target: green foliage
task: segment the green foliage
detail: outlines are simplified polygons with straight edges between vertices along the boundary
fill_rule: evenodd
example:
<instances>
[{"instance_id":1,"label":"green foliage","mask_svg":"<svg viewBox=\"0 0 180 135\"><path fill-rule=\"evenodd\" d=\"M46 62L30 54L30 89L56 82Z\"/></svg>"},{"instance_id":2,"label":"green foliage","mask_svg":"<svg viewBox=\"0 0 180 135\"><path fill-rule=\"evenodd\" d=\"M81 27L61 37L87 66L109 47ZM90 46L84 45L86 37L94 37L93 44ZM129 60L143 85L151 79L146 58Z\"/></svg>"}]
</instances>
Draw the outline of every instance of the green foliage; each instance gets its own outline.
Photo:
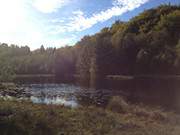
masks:
<instances>
[{"instance_id":1,"label":"green foliage","mask_svg":"<svg viewBox=\"0 0 180 135\"><path fill-rule=\"evenodd\" d=\"M105 78L106 75L115 74L123 74L127 75L142 74L179 74L180 72L179 68L180 66L179 57L180 21L180 6L162 5L154 9L147 10L127 22L117 21L109 28L107 27L94 35L84 37L72 47L65 47L57 49L53 48L49 48L45 49L43 45L39 49L32 51L26 46L24 47L19 47L15 45L8 46L7 44L0 44L0 68L1 80L7 80L13 74L56 74L56 76L62 80L68 76L72 76L76 73L83 80L91 81L91 76L99 76L101 78ZM93 75L91 71L93 71Z\"/></svg>"},{"instance_id":2,"label":"green foliage","mask_svg":"<svg viewBox=\"0 0 180 135\"><path fill-rule=\"evenodd\" d=\"M177 45L180 35L180 20L179 18L180 6L162 5L155 9L151 9L145 11L139 15L133 18L128 22L117 21L109 28L104 28L98 33L92 36L85 36L77 45L81 45L80 56L77 62L77 73L80 73L81 76L90 76L90 68L94 67L97 75L103 77L109 74L148 74L176 74L180 73L177 67L178 63ZM93 66L91 61L92 59L96 61L96 66Z\"/></svg>"},{"instance_id":3,"label":"green foliage","mask_svg":"<svg viewBox=\"0 0 180 135\"><path fill-rule=\"evenodd\" d=\"M54 62L55 73L59 78L60 79L62 80L65 79L66 76L75 74L75 68L77 56L76 57L76 52L75 52L76 50L72 47L66 47L58 49L57 50L55 54L55 64Z\"/></svg>"},{"instance_id":4,"label":"green foliage","mask_svg":"<svg viewBox=\"0 0 180 135\"><path fill-rule=\"evenodd\" d=\"M8 63L3 63L1 64L0 62L0 65L2 65L0 69L0 82L4 82L11 81L14 79L14 71L12 65L11 65Z\"/></svg>"},{"instance_id":5,"label":"green foliage","mask_svg":"<svg viewBox=\"0 0 180 135\"><path fill-rule=\"evenodd\" d=\"M30 51L29 47L25 46L26 47L20 47L13 45L9 46L6 44L1 44L0 47L0 67L1 75L2 80L5 80L14 74L32 74L39 73L37 74L49 73L53 73L54 71L54 57L55 49L51 48L46 49L45 51L42 46L40 50L36 50L32 52Z\"/></svg>"}]
</instances>

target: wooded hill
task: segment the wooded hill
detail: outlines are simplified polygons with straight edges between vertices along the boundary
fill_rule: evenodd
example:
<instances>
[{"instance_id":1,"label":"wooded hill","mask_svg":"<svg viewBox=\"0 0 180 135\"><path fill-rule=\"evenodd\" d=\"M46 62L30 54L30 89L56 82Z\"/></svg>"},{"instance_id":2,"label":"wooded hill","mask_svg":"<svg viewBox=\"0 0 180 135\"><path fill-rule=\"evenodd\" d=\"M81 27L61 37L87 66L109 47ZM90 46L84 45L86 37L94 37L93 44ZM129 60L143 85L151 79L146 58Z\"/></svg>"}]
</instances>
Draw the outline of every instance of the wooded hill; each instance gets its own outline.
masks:
<instances>
[{"instance_id":1,"label":"wooded hill","mask_svg":"<svg viewBox=\"0 0 180 135\"><path fill-rule=\"evenodd\" d=\"M30 51L29 47L20 47L13 45L9 46L3 42L0 46L0 80L11 80L14 74L55 74L58 78L62 78L68 75L77 75L84 80L88 80L93 77L96 78L96 76L103 78L107 75L144 75L148 74L169 75L175 75L180 74L180 6L174 5L161 5L159 7L145 11L127 22L117 21L110 27L104 28L100 32L93 35L84 37L72 47L50 48L44 49L43 45L41 48L34 51Z\"/></svg>"}]
</instances>

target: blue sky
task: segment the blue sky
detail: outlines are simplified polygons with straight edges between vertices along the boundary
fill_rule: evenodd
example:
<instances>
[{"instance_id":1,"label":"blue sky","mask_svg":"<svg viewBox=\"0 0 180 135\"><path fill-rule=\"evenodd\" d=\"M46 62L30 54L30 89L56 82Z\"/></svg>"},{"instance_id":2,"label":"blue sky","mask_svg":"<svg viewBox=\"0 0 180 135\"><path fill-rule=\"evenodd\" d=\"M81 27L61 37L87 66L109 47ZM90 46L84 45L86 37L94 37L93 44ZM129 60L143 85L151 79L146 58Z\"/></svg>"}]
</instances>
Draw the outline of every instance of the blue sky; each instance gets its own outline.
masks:
<instances>
[{"instance_id":1,"label":"blue sky","mask_svg":"<svg viewBox=\"0 0 180 135\"><path fill-rule=\"evenodd\" d=\"M31 49L35 49L41 46L42 44L46 47L59 47L67 45L73 45L85 35L90 35L95 33L99 31L104 27L108 27L117 20L127 21L134 16L135 16L147 9L163 4L169 3L174 4L180 4L180 0L0 0L0 42L10 43L21 45L28 45Z\"/></svg>"}]
</instances>

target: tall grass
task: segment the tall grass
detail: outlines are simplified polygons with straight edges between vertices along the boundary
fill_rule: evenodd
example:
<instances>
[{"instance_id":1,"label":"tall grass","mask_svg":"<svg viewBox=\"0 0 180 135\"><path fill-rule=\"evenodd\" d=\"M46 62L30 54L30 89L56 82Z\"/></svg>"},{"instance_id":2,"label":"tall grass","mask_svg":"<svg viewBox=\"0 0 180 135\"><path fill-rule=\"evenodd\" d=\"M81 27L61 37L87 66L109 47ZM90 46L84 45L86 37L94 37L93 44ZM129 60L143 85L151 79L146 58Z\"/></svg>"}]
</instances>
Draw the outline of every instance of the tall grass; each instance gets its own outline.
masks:
<instances>
[{"instance_id":1,"label":"tall grass","mask_svg":"<svg viewBox=\"0 0 180 135\"><path fill-rule=\"evenodd\" d=\"M179 135L180 127L180 116L174 113L170 112L165 112L161 109L151 108L135 105L129 105L126 101L119 97L114 97L110 102L106 109L94 107L94 106L75 108L74 109L62 106L52 105L32 104L31 102L19 101L10 101L0 100L0 134L5 135Z\"/></svg>"}]
</instances>

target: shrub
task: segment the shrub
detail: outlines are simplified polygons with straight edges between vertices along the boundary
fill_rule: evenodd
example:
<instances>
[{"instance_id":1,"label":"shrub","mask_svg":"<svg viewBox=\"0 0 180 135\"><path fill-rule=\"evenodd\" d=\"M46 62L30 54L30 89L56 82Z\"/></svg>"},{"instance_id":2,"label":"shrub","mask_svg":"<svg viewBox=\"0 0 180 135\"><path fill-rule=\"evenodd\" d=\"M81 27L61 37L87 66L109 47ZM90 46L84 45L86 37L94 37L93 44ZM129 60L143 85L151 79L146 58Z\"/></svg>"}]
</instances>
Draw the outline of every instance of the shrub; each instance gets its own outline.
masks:
<instances>
[{"instance_id":1,"label":"shrub","mask_svg":"<svg viewBox=\"0 0 180 135\"><path fill-rule=\"evenodd\" d=\"M118 96L114 96L110 101L107 107L107 109L108 109L114 112L122 113L126 113L130 108L128 104L123 98Z\"/></svg>"}]
</instances>

